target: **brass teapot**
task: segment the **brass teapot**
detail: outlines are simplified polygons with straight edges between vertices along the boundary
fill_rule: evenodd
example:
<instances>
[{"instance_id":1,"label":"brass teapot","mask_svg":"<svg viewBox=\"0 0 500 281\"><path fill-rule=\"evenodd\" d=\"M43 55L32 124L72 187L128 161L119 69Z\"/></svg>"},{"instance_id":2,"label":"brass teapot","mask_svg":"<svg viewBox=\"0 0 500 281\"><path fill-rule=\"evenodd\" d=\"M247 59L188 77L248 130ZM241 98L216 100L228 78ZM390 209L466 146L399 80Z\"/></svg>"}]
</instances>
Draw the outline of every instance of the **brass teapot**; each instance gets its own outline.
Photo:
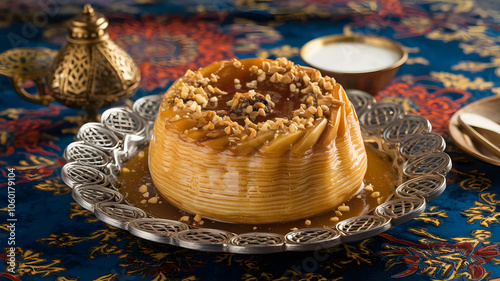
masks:
<instances>
[{"instance_id":1,"label":"brass teapot","mask_svg":"<svg viewBox=\"0 0 500 281\"><path fill-rule=\"evenodd\" d=\"M62 104L74 108L82 108L87 110L87 118L94 121L97 117L97 109L111 104L126 98L134 94L139 85L140 79L139 69L130 56L110 39L106 29L108 25L108 21L102 14L96 13L90 4L86 4L82 12L68 21L68 26L67 42L58 52L55 58L50 50L38 48L19 48L8 50L0 55L0 73L9 77L17 94L28 101L48 105L51 101L56 100ZM37 91L33 94L29 93L22 85L26 80L32 80L36 85Z\"/></svg>"}]
</instances>

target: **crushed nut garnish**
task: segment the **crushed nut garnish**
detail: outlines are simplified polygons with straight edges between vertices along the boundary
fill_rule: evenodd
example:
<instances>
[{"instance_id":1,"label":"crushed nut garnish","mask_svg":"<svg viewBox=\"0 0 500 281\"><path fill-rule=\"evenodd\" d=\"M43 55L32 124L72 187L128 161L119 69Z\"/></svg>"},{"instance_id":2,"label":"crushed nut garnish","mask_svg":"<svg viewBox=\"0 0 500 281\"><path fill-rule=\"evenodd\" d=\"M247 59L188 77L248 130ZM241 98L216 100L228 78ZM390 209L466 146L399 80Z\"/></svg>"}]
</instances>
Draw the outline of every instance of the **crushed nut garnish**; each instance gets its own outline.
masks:
<instances>
[{"instance_id":1,"label":"crushed nut garnish","mask_svg":"<svg viewBox=\"0 0 500 281\"><path fill-rule=\"evenodd\" d=\"M372 193L371 196L371 197L376 198L380 196L380 192L376 191Z\"/></svg>"},{"instance_id":2,"label":"crushed nut garnish","mask_svg":"<svg viewBox=\"0 0 500 281\"><path fill-rule=\"evenodd\" d=\"M152 197L148 199L148 203L155 204L159 203L158 202L158 197Z\"/></svg>"},{"instance_id":3,"label":"crushed nut garnish","mask_svg":"<svg viewBox=\"0 0 500 281\"><path fill-rule=\"evenodd\" d=\"M340 220L339 217L335 216L333 217L332 218L331 216L330 221L334 222L338 222Z\"/></svg>"},{"instance_id":4,"label":"crushed nut garnish","mask_svg":"<svg viewBox=\"0 0 500 281\"><path fill-rule=\"evenodd\" d=\"M148 188L147 186L143 184L143 186L142 184L139 188L139 192L141 193L143 193L147 192Z\"/></svg>"},{"instance_id":5,"label":"crushed nut garnish","mask_svg":"<svg viewBox=\"0 0 500 281\"><path fill-rule=\"evenodd\" d=\"M195 223L196 222L200 222L202 220L202 216L200 214L196 214L194 218Z\"/></svg>"},{"instance_id":6,"label":"crushed nut garnish","mask_svg":"<svg viewBox=\"0 0 500 281\"><path fill-rule=\"evenodd\" d=\"M346 205L342 205L337 208L338 210L338 211L342 212L346 212L350 211L350 207Z\"/></svg>"},{"instance_id":7,"label":"crushed nut garnish","mask_svg":"<svg viewBox=\"0 0 500 281\"><path fill-rule=\"evenodd\" d=\"M307 219L308 220L304 220L306 221L304 222L306 226L310 226L312 224L311 220Z\"/></svg>"},{"instance_id":8,"label":"crushed nut garnish","mask_svg":"<svg viewBox=\"0 0 500 281\"><path fill-rule=\"evenodd\" d=\"M183 119L190 119L198 122L193 128L182 130L183 135L196 130L214 131L206 135L207 139L227 135L231 143L254 138L261 132L274 131L278 133L291 133L310 128L318 118L328 118L334 108L340 107L344 102L333 98L336 83L334 79L326 76L322 77L319 71L312 71L295 64L285 58L279 58L275 60L264 60L258 65L247 65L235 59L230 61L230 65L243 70L247 67L253 78L234 78L233 90L217 83L223 81L219 75L212 73L205 76L200 70L194 71L188 70L184 76L172 87L166 93L164 98L170 101L162 110L173 109L175 113L168 117L168 122L173 122ZM289 116L277 117L273 115L277 102L283 102L279 95L269 94L258 87L268 87L289 90L288 95L302 103L298 108L293 110ZM227 109L221 108L221 105L227 105ZM233 96L223 97L229 94Z\"/></svg>"}]
</instances>

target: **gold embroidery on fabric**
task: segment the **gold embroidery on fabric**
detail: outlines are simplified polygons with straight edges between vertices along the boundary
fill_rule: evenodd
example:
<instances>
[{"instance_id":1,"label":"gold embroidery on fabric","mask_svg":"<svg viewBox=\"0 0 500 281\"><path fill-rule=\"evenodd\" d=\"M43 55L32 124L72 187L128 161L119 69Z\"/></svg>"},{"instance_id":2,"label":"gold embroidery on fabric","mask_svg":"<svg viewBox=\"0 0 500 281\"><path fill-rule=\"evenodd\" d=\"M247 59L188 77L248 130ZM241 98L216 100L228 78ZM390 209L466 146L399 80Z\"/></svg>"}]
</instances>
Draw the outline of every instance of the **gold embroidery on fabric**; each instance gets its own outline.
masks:
<instances>
[{"instance_id":1,"label":"gold embroidery on fabric","mask_svg":"<svg viewBox=\"0 0 500 281\"><path fill-rule=\"evenodd\" d=\"M408 228L408 232L409 231L418 235L430 238L435 240L442 241L446 241L446 239L441 238L433 234L429 233L427 229L423 228Z\"/></svg>"},{"instance_id":2,"label":"gold embroidery on fabric","mask_svg":"<svg viewBox=\"0 0 500 281\"><path fill-rule=\"evenodd\" d=\"M442 221L438 218L447 218L448 216L445 211L441 210L442 211L434 211L439 207L435 206L431 206L427 209L428 211L422 213L419 217L415 218L415 220L421 221L428 224L438 227L442 224Z\"/></svg>"},{"instance_id":3,"label":"gold embroidery on fabric","mask_svg":"<svg viewBox=\"0 0 500 281\"><path fill-rule=\"evenodd\" d=\"M500 200L496 200L495 197L498 195L494 193L483 193L479 195L480 199L484 201L488 204L493 205L493 206L496 205L500 204Z\"/></svg>"},{"instance_id":4,"label":"gold embroidery on fabric","mask_svg":"<svg viewBox=\"0 0 500 281\"><path fill-rule=\"evenodd\" d=\"M290 45L282 45L284 46L277 47L273 49L268 50L264 49L259 50L257 53L257 57L262 58L268 58L271 56L277 57L282 57L291 58L299 55L299 48L295 47L291 47Z\"/></svg>"},{"instance_id":5,"label":"gold embroidery on fabric","mask_svg":"<svg viewBox=\"0 0 500 281\"><path fill-rule=\"evenodd\" d=\"M471 232L471 233L474 238L468 237L458 237L450 238L453 240L462 243L471 243L475 246L474 247L481 243L485 244L486 245L491 243L487 239L491 238L491 232L487 230L481 229L476 229Z\"/></svg>"},{"instance_id":6,"label":"gold embroidery on fabric","mask_svg":"<svg viewBox=\"0 0 500 281\"><path fill-rule=\"evenodd\" d=\"M43 277L47 277L51 275L65 271L66 269L63 267L58 266L63 260L57 259L48 262L46 259L42 258L43 253L38 253L28 249L26 250L16 247L17 254L20 258L18 262L17 274L21 276L26 274L31 276L40 275Z\"/></svg>"},{"instance_id":7,"label":"gold embroidery on fabric","mask_svg":"<svg viewBox=\"0 0 500 281\"><path fill-rule=\"evenodd\" d=\"M406 64L411 65L415 64L430 65L430 63L426 58L422 57L416 57L414 58L408 58Z\"/></svg>"},{"instance_id":8,"label":"gold embroidery on fabric","mask_svg":"<svg viewBox=\"0 0 500 281\"><path fill-rule=\"evenodd\" d=\"M37 240L37 242L46 242L49 246L66 247L70 247L78 243L91 240L98 240L99 244L90 248L89 251L89 259L95 258L97 254L101 254L105 256L113 254L119 254L123 252L123 248L116 246L116 240L113 244L109 242L111 239L115 239L118 241L124 240L123 239L122 235L117 234L123 231L114 227L107 225L107 229L98 230L92 233L88 236L79 237L69 233L55 234L51 234L47 237L43 238ZM124 237L128 237L125 234Z\"/></svg>"},{"instance_id":9,"label":"gold embroidery on fabric","mask_svg":"<svg viewBox=\"0 0 500 281\"><path fill-rule=\"evenodd\" d=\"M66 184L62 183L59 181L60 177L55 177L50 179L46 179L44 183L40 183L34 186L35 189L43 191L48 191L53 192L53 195L62 195L67 194L71 192L71 188L66 185Z\"/></svg>"},{"instance_id":10,"label":"gold embroidery on fabric","mask_svg":"<svg viewBox=\"0 0 500 281\"><path fill-rule=\"evenodd\" d=\"M23 109L10 108L0 112L0 116L6 116L7 118L16 120L19 119L20 115L22 115L23 114L25 110Z\"/></svg>"},{"instance_id":11,"label":"gold embroidery on fabric","mask_svg":"<svg viewBox=\"0 0 500 281\"><path fill-rule=\"evenodd\" d=\"M71 278L60 276L56 278L55 281L77 281L80 279L78 278Z\"/></svg>"},{"instance_id":12,"label":"gold embroidery on fabric","mask_svg":"<svg viewBox=\"0 0 500 281\"><path fill-rule=\"evenodd\" d=\"M488 189L492 186L492 182L490 178L485 177L485 173L478 172L478 170L473 170L466 173L458 171L459 170L454 170L454 172L460 175L468 177L467 179L461 180L458 184L462 189L469 190L474 190L480 192L481 192Z\"/></svg>"},{"instance_id":13,"label":"gold embroidery on fabric","mask_svg":"<svg viewBox=\"0 0 500 281\"><path fill-rule=\"evenodd\" d=\"M450 88L455 88L463 90L484 90L491 89L494 85L494 83L485 81L482 77L477 77L473 80L467 77L462 74L456 74L445 72L431 72L430 75L434 78L442 82L445 87Z\"/></svg>"},{"instance_id":14,"label":"gold embroidery on fabric","mask_svg":"<svg viewBox=\"0 0 500 281\"><path fill-rule=\"evenodd\" d=\"M477 220L479 220L480 225L484 227L490 227L490 224L499 223L500 212L496 212L496 207L488 204L484 204L476 201L474 207L471 207L460 213L464 216L468 218L466 223L473 224Z\"/></svg>"},{"instance_id":15,"label":"gold embroidery on fabric","mask_svg":"<svg viewBox=\"0 0 500 281\"><path fill-rule=\"evenodd\" d=\"M86 217L86 222L88 223L92 223L100 221L95 217L94 213L91 212L85 209L78 204L74 202L70 203L70 207L71 205L69 217L71 219L78 216Z\"/></svg>"}]
</instances>

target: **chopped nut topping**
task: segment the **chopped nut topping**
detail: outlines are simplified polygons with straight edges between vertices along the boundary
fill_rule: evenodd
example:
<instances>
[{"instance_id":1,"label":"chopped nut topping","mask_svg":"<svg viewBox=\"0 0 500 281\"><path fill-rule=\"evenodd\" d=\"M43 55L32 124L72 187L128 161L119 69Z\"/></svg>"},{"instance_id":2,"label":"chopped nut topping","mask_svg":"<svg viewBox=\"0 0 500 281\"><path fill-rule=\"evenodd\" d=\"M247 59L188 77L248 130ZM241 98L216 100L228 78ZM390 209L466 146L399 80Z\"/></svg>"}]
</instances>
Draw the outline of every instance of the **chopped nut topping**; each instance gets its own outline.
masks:
<instances>
[{"instance_id":1,"label":"chopped nut topping","mask_svg":"<svg viewBox=\"0 0 500 281\"><path fill-rule=\"evenodd\" d=\"M196 214L194 218L195 223L196 222L200 222L202 218L202 215L200 214Z\"/></svg>"},{"instance_id":2,"label":"chopped nut topping","mask_svg":"<svg viewBox=\"0 0 500 281\"><path fill-rule=\"evenodd\" d=\"M143 193L147 192L148 189L146 185L141 185L139 189L139 192L142 193Z\"/></svg>"},{"instance_id":3,"label":"chopped nut topping","mask_svg":"<svg viewBox=\"0 0 500 281\"><path fill-rule=\"evenodd\" d=\"M152 197L148 199L148 203L155 204L159 203L158 202L158 197Z\"/></svg>"},{"instance_id":4,"label":"chopped nut topping","mask_svg":"<svg viewBox=\"0 0 500 281\"><path fill-rule=\"evenodd\" d=\"M257 88L257 80L253 80L250 82L246 83L246 86L249 88Z\"/></svg>"},{"instance_id":5,"label":"chopped nut topping","mask_svg":"<svg viewBox=\"0 0 500 281\"><path fill-rule=\"evenodd\" d=\"M243 66L241 62L235 59L232 60L233 65L237 68L242 68L242 66Z\"/></svg>"},{"instance_id":6,"label":"chopped nut topping","mask_svg":"<svg viewBox=\"0 0 500 281\"><path fill-rule=\"evenodd\" d=\"M312 224L311 220L307 219L308 220L304 220L306 221L304 222L306 226L310 226Z\"/></svg>"},{"instance_id":7,"label":"chopped nut topping","mask_svg":"<svg viewBox=\"0 0 500 281\"><path fill-rule=\"evenodd\" d=\"M329 117L334 108L341 106L343 102L333 98L333 91L336 85L336 80L327 76L322 77L320 72L303 68L284 58L279 58L275 60L264 60L258 65L249 65L235 59L222 65L243 69L247 68L251 75L247 77L234 78L231 87L219 83L226 83L216 72L205 75L200 70L194 71L188 70L184 77L180 78L165 94L165 99L171 102L167 105L175 113L167 117L169 122L173 122L183 119L190 119L196 121L194 127L186 128L181 131L183 135L199 130L211 131L206 134L206 138L215 138L227 135L230 143L256 137L260 131L276 131L275 137L282 133L292 133L309 128L313 125L318 118ZM282 104L277 107L276 103L283 103L285 99L281 95L275 96L273 91L283 91L278 89L290 90L285 96L287 100L295 99L300 104L298 108L288 111L289 116L279 116ZM261 88L271 87L270 92Z\"/></svg>"},{"instance_id":8,"label":"chopped nut topping","mask_svg":"<svg viewBox=\"0 0 500 281\"><path fill-rule=\"evenodd\" d=\"M262 82L265 81L266 77L266 75L267 74L263 73L259 75L257 79L258 82Z\"/></svg>"},{"instance_id":9,"label":"chopped nut topping","mask_svg":"<svg viewBox=\"0 0 500 281\"><path fill-rule=\"evenodd\" d=\"M346 205L342 205L338 207L337 210L341 212L346 212L350 211L350 207Z\"/></svg>"},{"instance_id":10,"label":"chopped nut topping","mask_svg":"<svg viewBox=\"0 0 500 281\"><path fill-rule=\"evenodd\" d=\"M374 198L376 198L380 196L380 192L376 191L374 192L370 195L370 196Z\"/></svg>"}]
</instances>

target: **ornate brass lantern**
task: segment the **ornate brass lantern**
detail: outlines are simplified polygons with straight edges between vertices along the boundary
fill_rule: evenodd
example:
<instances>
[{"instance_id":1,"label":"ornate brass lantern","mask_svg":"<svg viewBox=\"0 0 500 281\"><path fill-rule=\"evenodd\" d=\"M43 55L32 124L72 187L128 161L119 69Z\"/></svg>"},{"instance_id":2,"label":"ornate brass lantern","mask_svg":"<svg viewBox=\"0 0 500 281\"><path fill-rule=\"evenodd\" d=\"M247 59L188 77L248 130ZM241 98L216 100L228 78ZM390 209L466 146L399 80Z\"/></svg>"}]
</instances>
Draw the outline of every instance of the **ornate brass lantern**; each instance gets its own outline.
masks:
<instances>
[{"instance_id":1,"label":"ornate brass lantern","mask_svg":"<svg viewBox=\"0 0 500 281\"><path fill-rule=\"evenodd\" d=\"M133 95L140 82L140 72L131 57L111 40L106 30L108 23L107 19L101 14L95 12L91 5L86 4L82 12L68 22L67 43L61 48L51 64L50 69L44 76L40 74L40 69L44 69L42 62L37 61L37 57L47 63L47 53L41 50L21 48L9 50L0 55L0 73L10 77L16 91L21 97L33 102L47 104L54 99L69 107L86 109L88 113L88 119L96 119L98 108L106 106ZM25 80L33 80L37 85L37 93L33 95L22 88L21 83ZM47 83L49 91L47 94L43 85L44 79ZM30 59L26 61L25 55L29 53ZM23 69L25 71L13 70L8 68ZM36 70L38 73L32 73L31 69Z\"/></svg>"}]
</instances>

